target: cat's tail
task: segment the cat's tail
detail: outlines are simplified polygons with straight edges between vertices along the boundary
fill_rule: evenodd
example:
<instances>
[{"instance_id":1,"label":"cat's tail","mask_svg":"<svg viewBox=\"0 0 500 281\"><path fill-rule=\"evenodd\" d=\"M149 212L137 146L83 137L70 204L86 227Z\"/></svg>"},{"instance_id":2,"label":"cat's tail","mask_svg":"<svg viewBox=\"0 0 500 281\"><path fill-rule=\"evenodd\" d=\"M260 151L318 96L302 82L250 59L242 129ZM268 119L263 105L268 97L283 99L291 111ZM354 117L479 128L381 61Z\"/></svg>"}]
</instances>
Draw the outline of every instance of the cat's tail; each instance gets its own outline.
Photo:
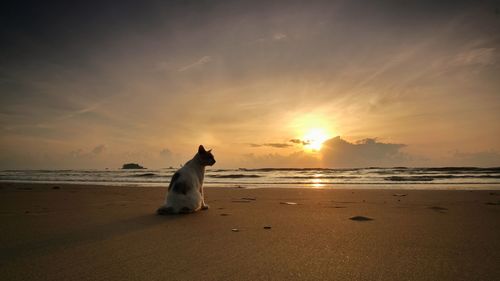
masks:
<instances>
[{"instance_id":1,"label":"cat's tail","mask_svg":"<svg viewBox=\"0 0 500 281\"><path fill-rule=\"evenodd\" d=\"M161 207L157 209L156 213L158 214L156 215L169 215L174 214L176 213L174 209L175 208L170 207L162 206Z\"/></svg>"}]
</instances>

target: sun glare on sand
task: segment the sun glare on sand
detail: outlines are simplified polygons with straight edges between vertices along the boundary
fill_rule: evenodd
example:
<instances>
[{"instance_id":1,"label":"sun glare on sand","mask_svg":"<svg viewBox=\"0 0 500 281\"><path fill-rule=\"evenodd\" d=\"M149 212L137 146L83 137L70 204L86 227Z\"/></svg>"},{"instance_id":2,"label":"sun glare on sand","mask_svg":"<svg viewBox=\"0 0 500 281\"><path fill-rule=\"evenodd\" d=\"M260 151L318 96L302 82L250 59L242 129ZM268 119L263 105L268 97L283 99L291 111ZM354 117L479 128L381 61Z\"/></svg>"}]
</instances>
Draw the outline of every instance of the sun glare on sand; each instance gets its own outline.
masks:
<instances>
[{"instance_id":1,"label":"sun glare on sand","mask_svg":"<svg viewBox=\"0 0 500 281\"><path fill-rule=\"evenodd\" d=\"M301 139L307 143L303 146L307 149L314 151L318 151L321 149L322 145L329 137L325 130L320 128L313 128L306 132L306 134Z\"/></svg>"}]
</instances>

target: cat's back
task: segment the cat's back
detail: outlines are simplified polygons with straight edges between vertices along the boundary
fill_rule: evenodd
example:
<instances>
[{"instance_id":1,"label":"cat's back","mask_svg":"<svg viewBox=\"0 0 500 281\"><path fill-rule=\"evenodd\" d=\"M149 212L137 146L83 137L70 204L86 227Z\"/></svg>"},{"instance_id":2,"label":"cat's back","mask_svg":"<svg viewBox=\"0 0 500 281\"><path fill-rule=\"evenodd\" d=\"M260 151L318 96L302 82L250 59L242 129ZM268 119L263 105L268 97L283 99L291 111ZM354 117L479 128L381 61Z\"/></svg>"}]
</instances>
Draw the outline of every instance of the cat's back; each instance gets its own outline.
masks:
<instances>
[{"instance_id":1,"label":"cat's back","mask_svg":"<svg viewBox=\"0 0 500 281\"><path fill-rule=\"evenodd\" d=\"M196 189L197 187L198 180L196 172L190 167L185 165L174 173L171 180L170 186L174 191L178 190L182 190L184 194L191 189Z\"/></svg>"},{"instance_id":2,"label":"cat's back","mask_svg":"<svg viewBox=\"0 0 500 281\"><path fill-rule=\"evenodd\" d=\"M176 171L172 177L168 190L166 204L163 211L163 209L158 212L163 212L170 213L189 212L200 209L202 200L199 190L199 185L193 172L189 167L185 166Z\"/></svg>"}]
</instances>

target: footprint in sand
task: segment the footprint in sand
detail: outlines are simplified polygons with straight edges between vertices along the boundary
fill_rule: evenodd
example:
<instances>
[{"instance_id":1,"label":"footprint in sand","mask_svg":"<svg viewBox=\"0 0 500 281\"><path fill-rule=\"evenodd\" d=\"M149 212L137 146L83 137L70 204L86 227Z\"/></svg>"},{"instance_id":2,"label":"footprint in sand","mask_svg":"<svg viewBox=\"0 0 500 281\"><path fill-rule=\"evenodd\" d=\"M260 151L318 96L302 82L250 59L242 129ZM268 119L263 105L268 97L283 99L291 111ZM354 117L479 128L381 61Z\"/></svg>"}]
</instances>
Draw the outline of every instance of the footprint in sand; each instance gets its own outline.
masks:
<instances>
[{"instance_id":1,"label":"footprint in sand","mask_svg":"<svg viewBox=\"0 0 500 281\"><path fill-rule=\"evenodd\" d=\"M448 209L443 207L437 206L430 206L432 207L427 207L430 209L436 211L440 213L445 213L449 210Z\"/></svg>"},{"instance_id":2,"label":"footprint in sand","mask_svg":"<svg viewBox=\"0 0 500 281\"><path fill-rule=\"evenodd\" d=\"M349 219L351 220L360 222L369 221L373 220L373 218L371 218L363 216L355 216L350 218Z\"/></svg>"},{"instance_id":3,"label":"footprint in sand","mask_svg":"<svg viewBox=\"0 0 500 281\"><path fill-rule=\"evenodd\" d=\"M408 195L406 194L400 193L397 193L393 194L393 196L398 197L404 197Z\"/></svg>"},{"instance_id":4,"label":"footprint in sand","mask_svg":"<svg viewBox=\"0 0 500 281\"><path fill-rule=\"evenodd\" d=\"M488 202L484 204L491 205L500 205L500 201L496 201L498 202Z\"/></svg>"}]
</instances>

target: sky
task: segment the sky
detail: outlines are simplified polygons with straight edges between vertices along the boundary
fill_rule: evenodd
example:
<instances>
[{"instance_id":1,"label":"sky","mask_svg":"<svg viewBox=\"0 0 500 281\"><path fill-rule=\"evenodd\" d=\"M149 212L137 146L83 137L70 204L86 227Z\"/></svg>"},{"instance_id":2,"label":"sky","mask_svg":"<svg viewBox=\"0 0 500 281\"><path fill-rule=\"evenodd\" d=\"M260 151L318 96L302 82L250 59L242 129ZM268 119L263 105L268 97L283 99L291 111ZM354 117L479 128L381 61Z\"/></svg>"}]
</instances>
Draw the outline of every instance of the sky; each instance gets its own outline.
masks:
<instances>
[{"instance_id":1,"label":"sky","mask_svg":"<svg viewBox=\"0 0 500 281\"><path fill-rule=\"evenodd\" d=\"M196 153L199 143L212 150L219 168L246 167L306 167L427 166L500 166L500 3L493 1L98 1L6 1L0 6L0 169L88 169L119 168L123 163L136 162L149 168L176 167L190 159Z\"/></svg>"}]
</instances>

